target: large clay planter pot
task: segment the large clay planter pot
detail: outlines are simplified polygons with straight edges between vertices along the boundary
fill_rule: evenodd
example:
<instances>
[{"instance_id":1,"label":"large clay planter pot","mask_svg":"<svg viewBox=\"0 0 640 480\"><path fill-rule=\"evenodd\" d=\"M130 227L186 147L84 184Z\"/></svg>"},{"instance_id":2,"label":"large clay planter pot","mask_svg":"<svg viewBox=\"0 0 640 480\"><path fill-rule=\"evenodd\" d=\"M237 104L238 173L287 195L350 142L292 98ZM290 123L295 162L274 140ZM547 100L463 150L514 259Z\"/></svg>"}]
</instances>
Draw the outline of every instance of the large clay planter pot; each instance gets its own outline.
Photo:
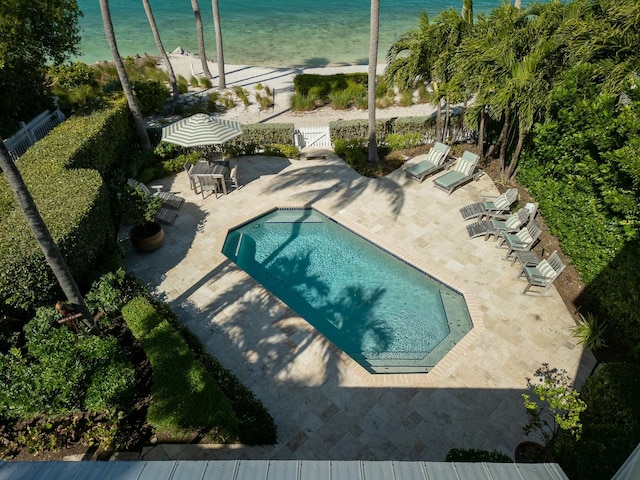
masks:
<instances>
[{"instance_id":1,"label":"large clay planter pot","mask_svg":"<svg viewBox=\"0 0 640 480\"><path fill-rule=\"evenodd\" d=\"M150 252L156 250L162 246L164 241L164 231L161 224L154 222L148 222L141 225L137 225L132 228L129 235L132 245L135 250L142 252Z\"/></svg>"},{"instance_id":2,"label":"large clay planter pot","mask_svg":"<svg viewBox=\"0 0 640 480\"><path fill-rule=\"evenodd\" d=\"M543 445L532 441L523 441L516 446L514 454L514 459L516 463L551 463L556 461L550 451Z\"/></svg>"}]
</instances>

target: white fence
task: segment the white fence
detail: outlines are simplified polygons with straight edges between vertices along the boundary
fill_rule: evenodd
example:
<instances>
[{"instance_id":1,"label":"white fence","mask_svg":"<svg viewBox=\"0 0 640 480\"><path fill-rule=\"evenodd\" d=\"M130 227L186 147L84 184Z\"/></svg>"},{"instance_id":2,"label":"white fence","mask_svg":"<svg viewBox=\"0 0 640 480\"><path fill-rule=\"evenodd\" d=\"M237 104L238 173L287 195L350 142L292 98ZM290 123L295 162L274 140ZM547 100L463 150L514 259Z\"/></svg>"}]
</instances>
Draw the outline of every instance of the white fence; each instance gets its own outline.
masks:
<instances>
[{"instance_id":1,"label":"white fence","mask_svg":"<svg viewBox=\"0 0 640 480\"><path fill-rule=\"evenodd\" d=\"M29 147L42 138L52 129L66 119L64 115L58 108L53 112L45 111L34 118L27 123L21 122L21 129L15 134L4 141L6 147L11 157L14 161L26 152Z\"/></svg>"},{"instance_id":2,"label":"white fence","mask_svg":"<svg viewBox=\"0 0 640 480\"><path fill-rule=\"evenodd\" d=\"M332 147L332 143L330 137L330 131L329 126L321 126L317 127L302 127L295 130L294 137L295 145L301 149L307 147Z\"/></svg>"}]
</instances>

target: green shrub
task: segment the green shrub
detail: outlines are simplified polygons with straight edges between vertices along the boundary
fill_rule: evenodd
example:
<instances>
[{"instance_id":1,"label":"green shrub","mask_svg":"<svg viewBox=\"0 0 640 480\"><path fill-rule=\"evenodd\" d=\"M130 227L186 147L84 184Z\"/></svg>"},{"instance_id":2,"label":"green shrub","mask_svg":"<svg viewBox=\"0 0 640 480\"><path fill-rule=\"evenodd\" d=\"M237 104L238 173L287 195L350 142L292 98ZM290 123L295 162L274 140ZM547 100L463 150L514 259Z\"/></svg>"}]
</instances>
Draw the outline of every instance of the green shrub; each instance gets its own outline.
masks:
<instances>
[{"instance_id":1,"label":"green shrub","mask_svg":"<svg viewBox=\"0 0 640 480\"><path fill-rule=\"evenodd\" d=\"M266 94L262 94L256 91L255 96L256 100L260 106L260 110L268 110L268 109L273 107L273 98L271 94L267 92Z\"/></svg>"},{"instance_id":2,"label":"green shrub","mask_svg":"<svg viewBox=\"0 0 640 480\"><path fill-rule=\"evenodd\" d=\"M507 463L511 463L514 461L507 455L497 451L490 451L478 449L462 449L454 448L448 452L445 458L445 462L468 462Z\"/></svg>"},{"instance_id":3,"label":"green shrub","mask_svg":"<svg viewBox=\"0 0 640 480\"><path fill-rule=\"evenodd\" d=\"M295 159L300 157L300 150L296 146L292 145L272 144L267 144L264 149L263 154L267 156L279 156L291 159Z\"/></svg>"},{"instance_id":4,"label":"green shrub","mask_svg":"<svg viewBox=\"0 0 640 480\"><path fill-rule=\"evenodd\" d=\"M180 94L184 94L188 92L189 88L189 84L187 80L184 76L178 74L177 79L178 90Z\"/></svg>"},{"instance_id":5,"label":"green shrub","mask_svg":"<svg viewBox=\"0 0 640 480\"><path fill-rule=\"evenodd\" d=\"M568 477L574 479L607 480L613 476L640 441L640 381L640 366L631 364L613 363L601 364L587 380L581 391L581 397L588 406L581 416L583 425L582 436L578 441L558 442L554 443L554 454Z\"/></svg>"},{"instance_id":6,"label":"green shrub","mask_svg":"<svg viewBox=\"0 0 640 480\"><path fill-rule=\"evenodd\" d=\"M197 77L191 76L189 82L191 87L196 88L200 87L199 86L199 81Z\"/></svg>"},{"instance_id":7,"label":"green shrub","mask_svg":"<svg viewBox=\"0 0 640 480\"><path fill-rule=\"evenodd\" d=\"M419 146L423 144L423 135L416 133L409 133L405 134L388 134L384 140L384 143L389 149L393 150L397 150L413 148Z\"/></svg>"},{"instance_id":8,"label":"green shrub","mask_svg":"<svg viewBox=\"0 0 640 480\"><path fill-rule=\"evenodd\" d=\"M248 93L242 86L238 85L234 85L233 87L233 91L241 102L242 102L245 107L248 107L250 104L250 100L248 96Z\"/></svg>"},{"instance_id":9,"label":"green shrub","mask_svg":"<svg viewBox=\"0 0 640 480\"><path fill-rule=\"evenodd\" d=\"M221 110L218 105L218 101L220 100L220 94L217 92L212 92L208 94L206 98L207 104L206 108L208 112L212 112L213 113L217 112Z\"/></svg>"},{"instance_id":10,"label":"green shrub","mask_svg":"<svg viewBox=\"0 0 640 480\"><path fill-rule=\"evenodd\" d=\"M294 94L291 98L291 109L294 111L310 111L323 105L324 105L319 96L311 94L307 95L298 94Z\"/></svg>"},{"instance_id":11,"label":"green shrub","mask_svg":"<svg viewBox=\"0 0 640 480\"><path fill-rule=\"evenodd\" d=\"M27 419L37 415L52 416L87 410L107 412L126 411L131 410L135 381L133 367L128 363L115 338L104 336L80 336L65 326L57 325L56 320L59 316L54 308L40 308L33 319L24 326L25 346L23 350L14 345L7 354L0 354L0 415L6 419Z\"/></svg>"},{"instance_id":12,"label":"green shrub","mask_svg":"<svg viewBox=\"0 0 640 480\"><path fill-rule=\"evenodd\" d=\"M169 91L163 83L153 80L148 81L137 81L132 84L135 96L142 114L147 115L158 112L163 106L166 100L169 96Z\"/></svg>"},{"instance_id":13,"label":"green shrub","mask_svg":"<svg viewBox=\"0 0 640 480\"><path fill-rule=\"evenodd\" d=\"M205 89L209 89L212 88L213 85L211 80L205 77L201 77L199 80L199 86Z\"/></svg>"},{"instance_id":14,"label":"green shrub","mask_svg":"<svg viewBox=\"0 0 640 480\"><path fill-rule=\"evenodd\" d=\"M339 156L350 166L355 170L361 172L367 168L367 151L366 149L367 141L364 137L359 139L351 139L347 140L339 139L334 140L334 151Z\"/></svg>"},{"instance_id":15,"label":"green shrub","mask_svg":"<svg viewBox=\"0 0 640 480\"><path fill-rule=\"evenodd\" d=\"M328 97L329 101L333 109L339 110L343 110L347 109L351 106L353 101L353 97L351 93L347 90L342 91L329 93Z\"/></svg>"},{"instance_id":16,"label":"green shrub","mask_svg":"<svg viewBox=\"0 0 640 480\"><path fill-rule=\"evenodd\" d=\"M122 310L123 317L134 335L142 345L153 369L152 401L147 414L148 421L157 428L159 433L169 433L175 436L188 435L194 430L201 431L208 431L215 428L220 439L227 441L237 441L238 428L236 416L228 399L201 362L197 360L182 337L167 321L163 316L146 298L138 297L130 301Z\"/></svg>"}]
</instances>

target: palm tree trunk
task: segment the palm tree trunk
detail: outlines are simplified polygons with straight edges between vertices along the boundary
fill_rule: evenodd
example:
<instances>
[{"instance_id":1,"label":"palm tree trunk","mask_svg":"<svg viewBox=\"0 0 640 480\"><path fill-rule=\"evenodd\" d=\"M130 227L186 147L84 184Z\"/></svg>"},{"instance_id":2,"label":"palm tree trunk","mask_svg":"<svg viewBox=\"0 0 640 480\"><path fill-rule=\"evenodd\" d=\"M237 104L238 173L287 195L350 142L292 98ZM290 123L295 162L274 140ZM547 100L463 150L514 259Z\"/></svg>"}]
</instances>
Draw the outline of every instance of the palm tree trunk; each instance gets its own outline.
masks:
<instances>
[{"instance_id":1,"label":"palm tree trunk","mask_svg":"<svg viewBox=\"0 0 640 480\"><path fill-rule=\"evenodd\" d=\"M379 162L376 137L376 86L377 58L379 38L379 10L380 0L371 0L370 25L369 60L368 73L368 163L375 164Z\"/></svg>"},{"instance_id":2,"label":"palm tree trunk","mask_svg":"<svg viewBox=\"0 0 640 480\"><path fill-rule=\"evenodd\" d=\"M161 57L167 69L170 80L172 91L172 96L173 100L179 100L179 93L176 76L167 54L163 46L153 14L149 1L150 0L142 0L143 5L150 25L155 42Z\"/></svg>"},{"instance_id":3,"label":"palm tree trunk","mask_svg":"<svg viewBox=\"0 0 640 480\"><path fill-rule=\"evenodd\" d=\"M226 89L226 83L223 50L223 43L219 10L219 0L212 0L213 19L216 38L217 65L218 67L218 90L222 90Z\"/></svg>"},{"instance_id":4,"label":"palm tree trunk","mask_svg":"<svg viewBox=\"0 0 640 480\"><path fill-rule=\"evenodd\" d=\"M501 140L500 152L498 157L499 162L500 172L504 173L505 169L506 157L506 153L508 145L507 137L510 126L510 120L511 112L510 107L507 106L505 110L505 118L502 131L501 132L499 140Z\"/></svg>"},{"instance_id":5,"label":"palm tree trunk","mask_svg":"<svg viewBox=\"0 0 640 480\"><path fill-rule=\"evenodd\" d=\"M473 1L471 0L463 0L463 3L461 11L461 16L464 21L469 24L473 24Z\"/></svg>"},{"instance_id":6,"label":"palm tree trunk","mask_svg":"<svg viewBox=\"0 0 640 480\"><path fill-rule=\"evenodd\" d=\"M512 158L506 170L505 175L506 179L511 179L515 174L519 159L523 146L525 135L524 129L519 125L518 132L518 138L514 153Z\"/></svg>"},{"instance_id":7,"label":"palm tree trunk","mask_svg":"<svg viewBox=\"0 0 640 480\"><path fill-rule=\"evenodd\" d=\"M441 142L442 142L443 137L442 126L442 116L441 111L442 105L441 100L443 100L439 98L436 107L436 141Z\"/></svg>"},{"instance_id":8,"label":"palm tree trunk","mask_svg":"<svg viewBox=\"0 0 640 480\"><path fill-rule=\"evenodd\" d=\"M145 151L152 149L150 142L144 123L143 117L134 96L132 87L128 77L118 50L115 35L111 18L108 0L99 0L105 33L111 50L115 66L126 98L133 117L141 149Z\"/></svg>"},{"instance_id":9,"label":"palm tree trunk","mask_svg":"<svg viewBox=\"0 0 640 480\"><path fill-rule=\"evenodd\" d=\"M485 132L486 114L483 107L480 114L479 131L478 130L477 148L482 158L484 156L485 146L485 139L484 141Z\"/></svg>"},{"instance_id":10,"label":"palm tree trunk","mask_svg":"<svg viewBox=\"0 0 640 480\"><path fill-rule=\"evenodd\" d=\"M515 0L514 3L515 8L520 9L521 9L521 0Z\"/></svg>"},{"instance_id":11,"label":"palm tree trunk","mask_svg":"<svg viewBox=\"0 0 640 480\"><path fill-rule=\"evenodd\" d=\"M17 168L11 159L4 143L0 139L0 167L16 199L18 205L22 211L33 234L40 248L44 254L46 261L53 272L62 290L68 301L74 308L75 312L82 314L82 321L87 327L91 333L98 333L94 320L85 303L81 293L45 223L42 218Z\"/></svg>"},{"instance_id":12,"label":"palm tree trunk","mask_svg":"<svg viewBox=\"0 0 640 480\"><path fill-rule=\"evenodd\" d=\"M450 107L449 96L445 97L445 115L443 131L443 139L446 140L449 138L450 120Z\"/></svg>"},{"instance_id":13,"label":"palm tree trunk","mask_svg":"<svg viewBox=\"0 0 640 480\"><path fill-rule=\"evenodd\" d=\"M202 21L199 7L198 0L191 0L191 3L194 14L198 39L199 55L201 60L203 72L206 79L212 79L213 77L208 67L206 55L204 37Z\"/></svg>"}]
</instances>

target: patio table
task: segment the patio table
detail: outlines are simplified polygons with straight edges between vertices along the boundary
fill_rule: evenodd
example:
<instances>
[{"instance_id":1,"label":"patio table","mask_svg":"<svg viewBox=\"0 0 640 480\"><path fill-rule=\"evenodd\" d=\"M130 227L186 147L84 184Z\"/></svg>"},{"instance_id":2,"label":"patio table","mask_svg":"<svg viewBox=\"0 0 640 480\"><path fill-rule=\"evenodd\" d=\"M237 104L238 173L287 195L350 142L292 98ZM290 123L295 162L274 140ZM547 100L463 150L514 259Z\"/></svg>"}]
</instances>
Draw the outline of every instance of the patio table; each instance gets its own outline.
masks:
<instances>
[{"instance_id":1,"label":"patio table","mask_svg":"<svg viewBox=\"0 0 640 480\"><path fill-rule=\"evenodd\" d=\"M216 164L211 164L207 161L198 161L191 170L191 174L198 177L204 175L213 177L217 179L221 184L223 193L226 195L227 193L226 187L225 176L229 171L227 167L222 165Z\"/></svg>"}]
</instances>

